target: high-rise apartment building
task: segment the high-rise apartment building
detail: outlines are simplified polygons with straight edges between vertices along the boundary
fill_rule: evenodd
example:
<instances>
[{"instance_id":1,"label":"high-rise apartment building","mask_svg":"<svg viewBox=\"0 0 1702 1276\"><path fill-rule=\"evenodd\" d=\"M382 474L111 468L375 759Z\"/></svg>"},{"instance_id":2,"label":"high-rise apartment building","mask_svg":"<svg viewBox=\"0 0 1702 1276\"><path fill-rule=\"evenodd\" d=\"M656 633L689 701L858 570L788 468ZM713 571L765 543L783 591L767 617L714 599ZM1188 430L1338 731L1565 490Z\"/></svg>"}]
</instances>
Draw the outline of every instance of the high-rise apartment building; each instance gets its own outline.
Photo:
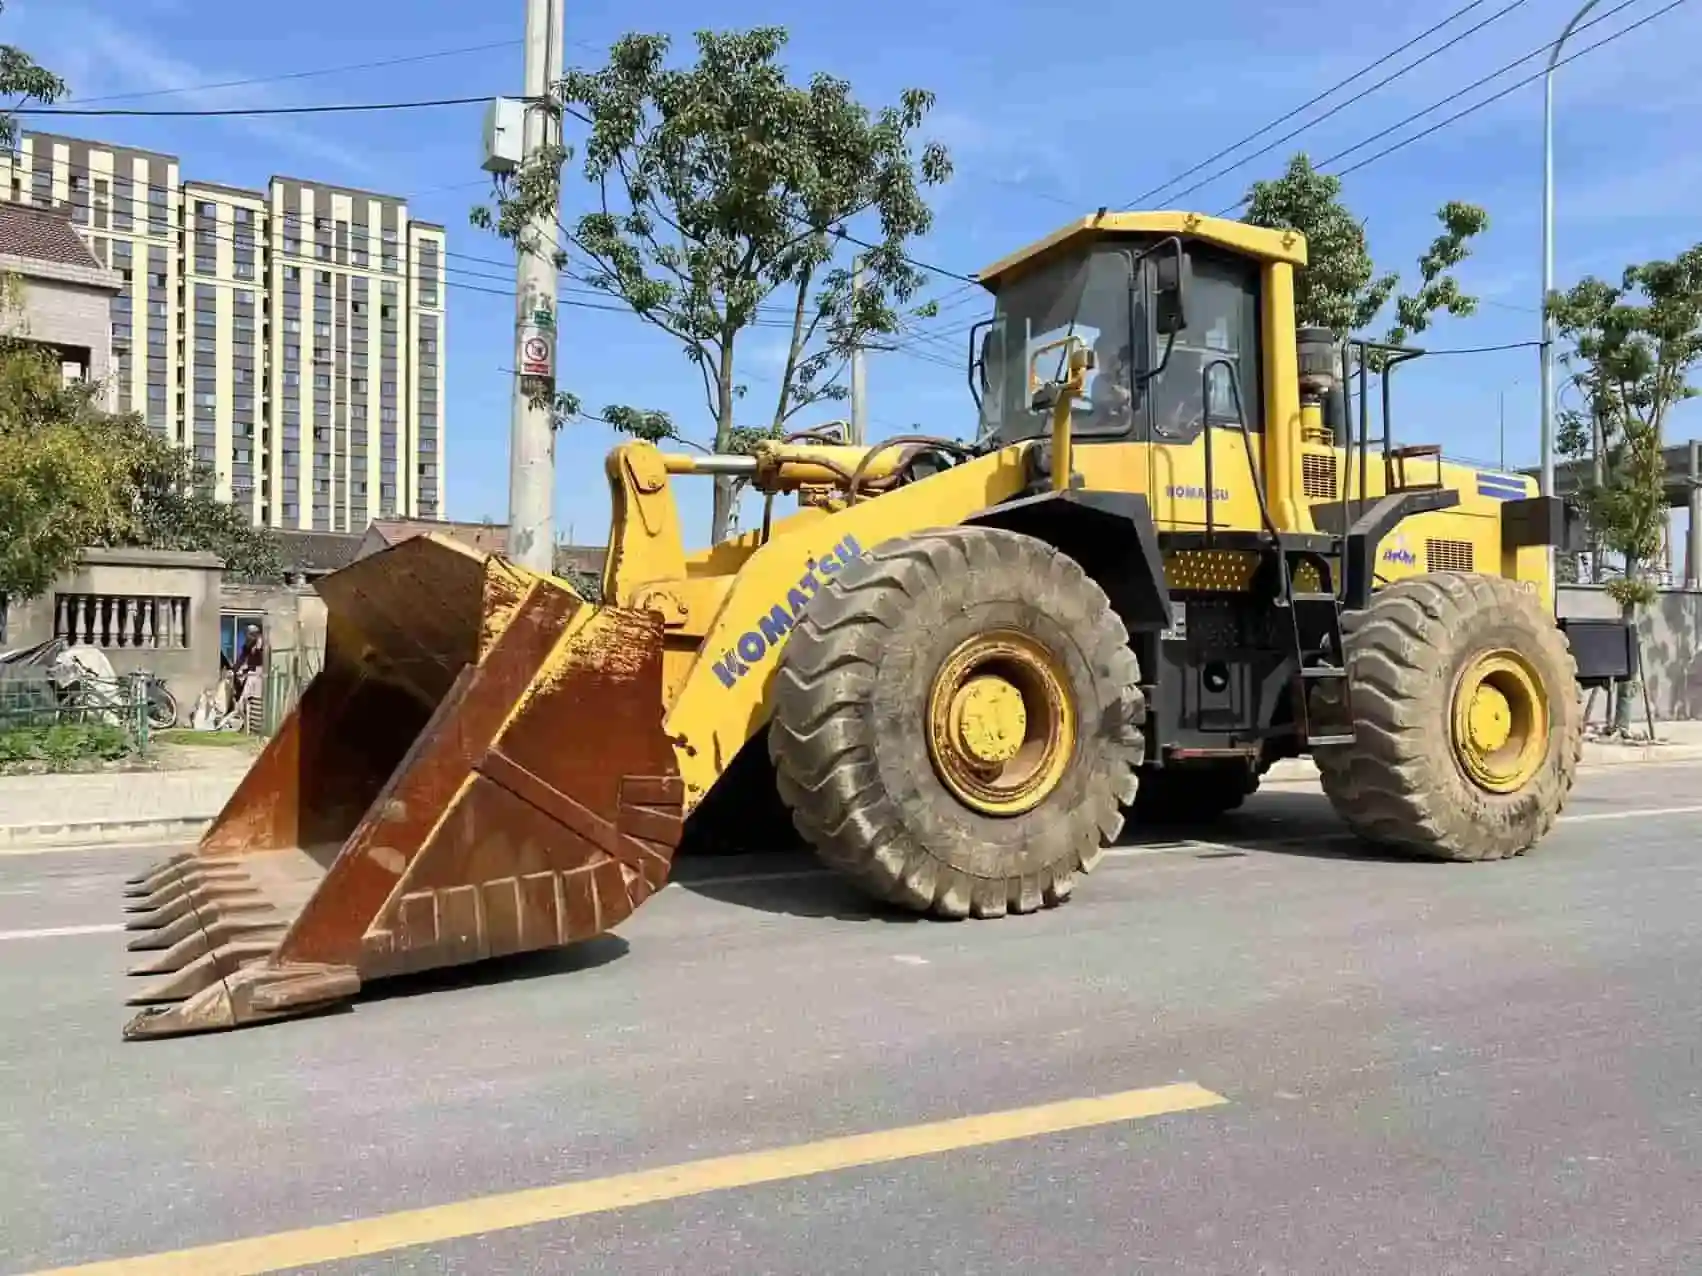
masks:
<instances>
[{"instance_id":1,"label":"high-rise apartment building","mask_svg":"<svg viewBox=\"0 0 1702 1276\"><path fill-rule=\"evenodd\" d=\"M67 206L98 260L119 274L123 290L111 305L117 410L141 412L152 426L215 468L218 496L242 508L258 523L290 529L362 531L372 518L443 518L445 277L443 226L411 219L404 199L293 178L273 176L264 192L183 179L175 156L41 133L25 133L15 154L0 153L0 199Z\"/></svg>"}]
</instances>

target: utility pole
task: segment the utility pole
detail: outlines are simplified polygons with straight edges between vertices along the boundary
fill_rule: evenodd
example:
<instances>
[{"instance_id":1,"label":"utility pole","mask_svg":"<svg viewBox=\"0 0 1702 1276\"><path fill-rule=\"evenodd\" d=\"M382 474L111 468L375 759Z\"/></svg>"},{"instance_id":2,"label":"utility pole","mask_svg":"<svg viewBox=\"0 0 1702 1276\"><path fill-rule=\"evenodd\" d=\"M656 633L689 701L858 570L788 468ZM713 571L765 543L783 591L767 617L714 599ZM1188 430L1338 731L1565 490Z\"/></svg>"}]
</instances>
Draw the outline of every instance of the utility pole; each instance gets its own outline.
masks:
<instances>
[{"instance_id":1,"label":"utility pole","mask_svg":"<svg viewBox=\"0 0 1702 1276\"><path fill-rule=\"evenodd\" d=\"M538 212L517 243L515 315L516 367L511 423L508 558L534 572L551 573L554 563L553 501L555 476L554 399L556 379L556 253L559 242L559 196ZM562 0L526 0L524 39L524 110L522 167L534 163L557 138L558 126L546 104L550 88L562 78L563 48ZM555 173L558 191L560 170Z\"/></svg>"},{"instance_id":2,"label":"utility pole","mask_svg":"<svg viewBox=\"0 0 1702 1276\"><path fill-rule=\"evenodd\" d=\"M1551 46L1544 73L1544 105L1542 195L1542 320L1539 362L1541 379L1540 394L1540 450L1539 493L1547 497L1555 494L1554 452L1555 448L1553 367L1556 327L1549 308L1554 289L1554 73L1564 45L1583 19L1600 0L1585 0ZM1547 550L1551 580L1554 572L1555 551L1551 545Z\"/></svg>"},{"instance_id":3,"label":"utility pole","mask_svg":"<svg viewBox=\"0 0 1702 1276\"><path fill-rule=\"evenodd\" d=\"M1504 474L1507 469L1506 446L1505 395L1505 390L1501 390L1498 396L1499 418L1499 468Z\"/></svg>"},{"instance_id":4,"label":"utility pole","mask_svg":"<svg viewBox=\"0 0 1702 1276\"><path fill-rule=\"evenodd\" d=\"M867 437L867 396L865 374L865 355L863 342L859 340L852 349L850 370L851 428L851 443L856 446L865 446ZM859 255L853 260L852 301L853 326L857 310L857 303L863 288L863 258Z\"/></svg>"}]
</instances>

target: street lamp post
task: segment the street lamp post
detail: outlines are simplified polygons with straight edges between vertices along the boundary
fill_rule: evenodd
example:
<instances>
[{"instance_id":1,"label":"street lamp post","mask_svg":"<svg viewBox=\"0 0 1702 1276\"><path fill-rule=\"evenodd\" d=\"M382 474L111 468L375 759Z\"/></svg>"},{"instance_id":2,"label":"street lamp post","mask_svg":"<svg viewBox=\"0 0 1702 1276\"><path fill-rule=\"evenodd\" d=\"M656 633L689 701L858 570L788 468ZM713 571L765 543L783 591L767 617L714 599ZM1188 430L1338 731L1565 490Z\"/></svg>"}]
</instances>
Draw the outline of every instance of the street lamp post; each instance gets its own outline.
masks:
<instances>
[{"instance_id":1,"label":"street lamp post","mask_svg":"<svg viewBox=\"0 0 1702 1276\"><path fill-rule=\"evenodd\" d=\"M1544 146L1542 234L1542 336L1540 346L1541 405L1539 489L1542 495L1553 496L1555 487L1554 462L1554 398L1553 371L1555 330L1548 306L1554 285L1553 221L1554 217L1553 146L1553 75L1564 44L1598 0L1586 0L1568 23L1551 48L1544 74Z\"/></svg>"}]
</instances>

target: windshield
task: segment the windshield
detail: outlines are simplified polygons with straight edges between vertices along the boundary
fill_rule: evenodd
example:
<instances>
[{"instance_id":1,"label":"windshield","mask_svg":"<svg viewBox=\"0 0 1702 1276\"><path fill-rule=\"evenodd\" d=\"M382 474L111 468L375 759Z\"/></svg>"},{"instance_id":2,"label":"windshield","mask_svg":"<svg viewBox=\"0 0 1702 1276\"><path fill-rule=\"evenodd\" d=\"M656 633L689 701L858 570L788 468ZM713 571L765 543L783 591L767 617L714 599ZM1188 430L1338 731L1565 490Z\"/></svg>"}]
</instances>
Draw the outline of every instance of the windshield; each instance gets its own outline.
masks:
<instances>
[{"instance_id":1,"label":"windshield","mask_svg":"<svg viewBox=\"0 0 1702 1276\"><path fill-rule=\"evenodd\" d=\"M982 408L977 437L1000 444L1036 437L1050 429L1050 411L1032 408L1034 392L1066 372L1071 337L1096 351L1096 367L1089 374L1084 393L1072 406L1072 431L1079 433L1125 433L1131 429L1133 407L1132 370L1144 352L1131 343L1144 340L1145 321L1137 324L1131 311L1131 255L1123 248L1103 248L1085 256L1064 258L1021 277L1000 290L992 323L981 344Z\"/></svg>"}]
</instances>

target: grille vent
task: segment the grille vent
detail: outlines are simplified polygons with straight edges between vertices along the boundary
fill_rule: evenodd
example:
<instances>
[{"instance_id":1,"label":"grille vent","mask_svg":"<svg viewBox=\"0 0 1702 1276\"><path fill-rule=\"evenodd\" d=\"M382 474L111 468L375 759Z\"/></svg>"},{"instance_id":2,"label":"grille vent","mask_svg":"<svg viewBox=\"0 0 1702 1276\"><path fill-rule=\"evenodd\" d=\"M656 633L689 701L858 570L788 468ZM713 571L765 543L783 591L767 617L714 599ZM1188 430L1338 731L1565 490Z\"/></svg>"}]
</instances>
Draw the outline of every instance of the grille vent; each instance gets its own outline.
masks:
<instances>
[{"instance_id":1,"label":"grille vent","mask_svg":"<svg viewBox=\"0 0 1702 1276\"><path fill-rule=\"evenodd\" d=\"M1474 568L1473 546L1469 542L1441 539L1427 539L1426 544L1426 559L1428 570L1435 571L1473 572Z\"/></svg>"},{"instance_id":2,"label":"grille vent","mask_svg":"<svg viewBox=\"0 0 1702 1276\"><path fill-rule=\"evenodd\" d=\"M1303 453L1302 461L1303 494L1308 498L1334 500L1337 494L1337 469L1335 456L1310 453Z\"/></svg>"}]
</instances>

